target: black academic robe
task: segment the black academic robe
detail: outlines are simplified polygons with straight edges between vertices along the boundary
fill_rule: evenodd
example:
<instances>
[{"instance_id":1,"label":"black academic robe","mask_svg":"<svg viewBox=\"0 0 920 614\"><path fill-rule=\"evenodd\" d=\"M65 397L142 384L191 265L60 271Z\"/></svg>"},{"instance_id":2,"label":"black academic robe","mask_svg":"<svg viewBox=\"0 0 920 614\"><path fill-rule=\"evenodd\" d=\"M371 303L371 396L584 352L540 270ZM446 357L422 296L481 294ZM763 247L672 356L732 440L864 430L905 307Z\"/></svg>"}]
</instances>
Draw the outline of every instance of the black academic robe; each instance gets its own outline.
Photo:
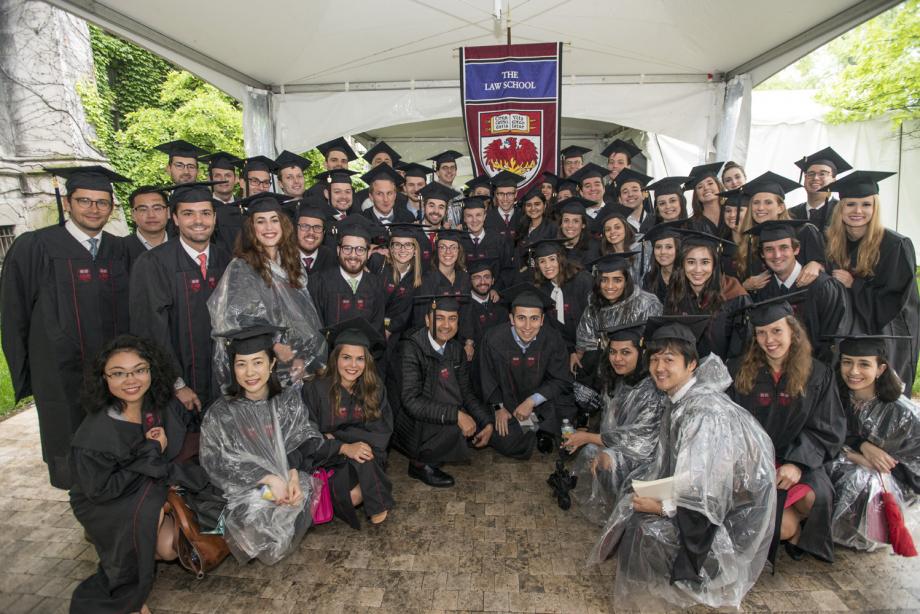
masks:
<instances>
[{"instance_id":1,"label":"black academic robe","mask_svg":"<svg viewBox=\"0 0 920 614\"><path fill-rule=\"evenodd\" d=\"M888 340L887 347L890 363L909 390L914 381L920 345L920 299L916 282L916 261L914 248L910 239L886 228L879 250L879 258L876 273L866 278L856 278L847 294L852 306L854 318L854 333L900 335L910 336L910 340ZM861 241L848 241L847 248L850 255L850 271L855 270Z\"/></svg>"},{"instance_id":2,"label":"black academic robe","mask_svg":"<svg viewBox=\"0 0 920 614\"><path fill-rule=\"evenodd\" d=\"M795 219L808 220L818 228L822 233L826 230L830 223L834 209L839 200L831 198L826 204L815 212L809 218L807 201L789 209L789 216Z\"/></svg>"},{"instance_id":3,"label":"black academic robe","mask_svg":"<svg viewBox=\"0 0 920 614\"><path fill-rule=\"evenodd\" d=\"M82 422L85 413L79 402L85 364L92 361L105 342L129 330L128 295L128 255L122 239L102 231L96 259L92 259L88 250L62 225L21 234L13 243L5 258L0 279L0 325L3 331L2 343L17 401L33 394L38 412L43 458L48 466L52 486L69 489L70 479L66 456L72 435Z\"/></svg>"},{"instance_id":4,"label":"black academic robe","mask_svg":"<svg viewBox=\"0 0 920 614\"><path fill-rule=\"evenodd\" d=\"M220 392L212 367L213 341L211 334L211 322L207 302L231 259L229 254L220 246L212 244L209 250L207 277L202 279L199 263L191 258L178 238L151 249L140 257L132 269L130 298L131 332L136 335L157 340L173 359L175 369L185 382L198 396L204 409Z\"/></svg>"},{"instance_id":5,"label":"black academic robe","mask_svg":"<svg viewBox=\"0 0 920 614\"><path fill-rule=\"evenodd\" d=\"M524 352L512 334L512 324L494 326L485 333L479 350L481 354L480 373L483 401L494 408L500 404L512 415L519 404L534 394L541 394L547 400L534 409L539 418L538 429L554 435L559 434L563 418L574 422L576 410L572 389L572 376L569 369L569 355L561 334L552 326L543 326ZM500 454L525 459L532 454L535 438L533 431L524 432L513 417L508 424L509 434L503 438L494 432L490 443Z\"/></svg>"},{"instance_id":6,"label":"black academic robe","mask_svg":"<svg viewBox=\"0 0 920 614\"><path fill-rule=\"evenodd\" d=\"M473 383L474 390L478 398L482 399L482 391L480 371L481 354L479 350L483 337L487 330L497 325L509 323L509 311L503 302L493 302L490 298L481 303L471 298L467 309L463 311L461 315L466 318L467 322L461 324L461 329L471 331L469 338L473 340L474 351L473 360L470 366L470 376Z\"/></svg>"},{"instance_id":7,"label":"black academic robe","mask_svg":"<svg viewBox=\"0 0 920 614\"><path fill-rule=\"evenodd\" d=\"M426 231L420 228L415 233L415 239L419 247L419 255L422 271L426 272L430 270L437 254L437 245L436 243L437 233L433 231Z\"/></svg>"},{"instance_id":8,"label":"black academic robe","mask_svg":"<svg viewBox=\"0 0 920 614\"><path fill-rule=\"evenodd\" d=\"M405 337L400 345L401 378L398 384L401 401L400 409L397 413L393 444L413 461L436 465L447 462L468 461L470 453L468 444L456 423L460 409L476 420L477 432L492 422L491 414L474 393L469 372L469 365L461 343L454 339L448 341L441 355L430 344L428 329L422 328Z\"/></svg>"},{"instance_id":9,"label":"black academic robe","mask_svg":"<svg viewBox=\"0 0 920 614\"><path fill-rule=\"evenodd\" d=\"M593 289L594 279L590 274L584 271L579 271L576 275L567 281L561 288L563 295L563 323L559 323L556 305L547 310L544 323L550 323L561 333L570 354L575 351L576 331L582 314L588 303L588 297ZM553 288L553 283L546 281L540 287L547 295L551 295Z\"/></svg>"},{"instance_id":10,"label":"black academic robe","mask_svg":"<svg viewBox=\"0 0 920 614\"><path fill-rule=\"evenodd\" d=\"M137 258L148 251L135 232L128 235L122 238L129 258L129 269L137 259Z\"/></svg>"},{"instance_id":11,"label":"black academic robe","mask_svg":"<svg viewBox=\"0 0 920 614\"><path fill-rule=\"evenodd\" d=\"M665 304L665 315L707 315L711 317L706 332L698 346L700 357L713 352L724 361L740 356L745 352L751 331L745 320L737 310L751 303L751 298L743 289L737 280L728 276L723 276L723 301L720 307L714 311L709 306L700 303L695 295L691 296L692 291L679 303L676 311L668 308L668 303Z\"/></svg>"},{"instance_id":12,"label":"black academic robe","mask_svg":"<svg viewBox=\"0 0 920 614\"><path fill-rule=\"evenodd\" d=\"M809 516L803 525L798 547L823 560L833 563L834 551L831 529L834 491L824 465L834 459L842 446L846 435L846 420L832 371L817 360L812 360L812 370L804 394L796 397L786 393L787 375L783 374L778 381L774 380L769 368L763 367L758 371L752 390L744 395L733 386L729 394L735 402L749 411L758 421L770 437L774 445L777 464L794 464L802 470L801 483L811 487L817 498ZM737 378L741 361L731 361L728 366L733 378Z\"/></svg>"},{"instance_id":13,"label":"black academic robe","mask_svg":"<svg viewBox=\"0 0 920 614\"><path fill-rule=\"evenodd\" d=\"M311 275L331 269L337 268L338 262L335 250L327 245L324 244L319 246L315 252L309 258L304 256L303 251L300 252L301 260L308 274Z\"/></svg>"},{"instance_id":14,"label":"black academic robe","mask_svg":"<svg viewBox=\"0 0 920 614\"><path fill-rule=\"evenodd\" d=\"M519 232L519 227L523 214L520 209L516 207L512 209L510 221L506 223L498 208L493 207L487 211L485 221L485 227L487 232L493 232L498 234L502 240L510 241L513 244L517 241Z\"/></svg>"},{"instance_id":15,"label":"black academic robe","mask_svg":"<svg viewBox=\"0 0 920 614\"><path fill-rule=\"evenodd\" d=\"M151 592L155 575L155 553L160 512L170 485L179 485L194 491L203 489L209 481L199 465L178 463L189 424L189 413L176 401L172 401L159 418L147 413L143 425L116 419L103 410L88 415L74 436L69 461L73 478L70 501L75 516L91 539L99 559L97 571L77 586L73 593L70 609L71 613L90 614L138 612ZM159 442L145 439L144 434L152 426L164 427L168 447L162 453Z\"/></svg>"},{"instance_id":16,"label":"black academic robe","mask_svg":"<svg viewBox=\"0 0 920 614\"><path fill-rule=\"evenodd\" d=\"M472 292L468 274L459 268L455 268L455 278L452 282L437 269L433 268L424 274L421 285L417 291L416 296L435 295L451 295L455 296L468 295ZM424 302L415 302L412 320L410 328L425 327L424 319L430 308L430 303ZM466 321L464 314L468 307L467 303L462 303L460 316L461 322ZM469 338L470 332L461 327L460 334L461 339Z\"/></svg>"},{"instance_id":17,"label":"black academic robe","mask_svg":"<svg viewBox=\"0 0 920 614\"><path fill-rule=\"evenodd\" d=\"M385 326L391 337L399 335L408 329L410 325L414 306L414 298L417 289L413 287L414 277L414 272L411 265L408 271L398 282L394 281L393 267L389 264L385 264L380 271L380 276L383 283L383 288L385 295Z\"/></svg>"},{"instance_id":18,"label":"black academic robe","mask_svg":"<svg viewBox=\"0 0 920 614\"><path fill-rule=\"evenodd\" d=\"M528 221L524 219L518 233L518 238L516 246L516 258L520 266L524 266L528 263L529 257L528 251L531 245L545 239L552 239L557 237L559 233L558 227L544 218L540 225L529 231L527 225Z\"/></svg>"},{"instance_id":19,"label":"black academic robe","mask_svg":"<svg viewBox=\"0 0 920 614\"><path fill-rule=\"evenodd\" d=\"M467 269L473 264L483 261L488 262L495 281L494 286L497 291L510 286L513 282L515 269L515 258L511 243L500 236L497 232L486 229L482 238L475 244L468 232L464 232L461 237L461 244L465 253Z\"/></svg>"},{"instance_id":20,"label":"black academic robe","mask_svg":"<svg viewBox=\"0 0 920 614\"><path fill-rule=\"evenodd\" d=\"M805 224L797 230L797 237L800 244L797 261L804 266L810 262L814 261L826 267L825 242L822 232L815 226L811 224ZM753 240L749 234L748 269L748 276L758 275L766 269L762 259L751 248Z\"/></svg>"},{"instance_id":21,"label":"black academic robe","mask_svg":"<svg viewBox=\"0 0 920 614\"><path fill-rule=\"evenodd\" d=\"M805 327L812 345L814 356L829 366L833 365L834 360L833 348L834 340L830 338L834 335L846 334L850 331L852 323L852 315L847 312L846 289L840 282L824 272L820 272L818 278L806 287L788 289L779 283L775 275L770 277L770 281L761 289L753 293L752 300L758 302L773 298L803 289L809 290L805 299L792 305L795 314Z\"/></svg>"},{"instance_id":22,"label":"black academic robe","mask_svg":"<svg viewBox=\"0 0 920 614\"><path fill-rule=\"evenodd\" d=\"M689 229L707 233L716 236L721 236L722 229L725 228L724 223L721 219L719 224L713 224L711 220L704 215L694 215L687 219L683 227Z\"/></svg>"},{"instance_id":23,"label":"black academic robe","mask_svg":"<svg viewBox=\"0 0 920 614\"><path fill-rule=\"evenodd\" d=\"M227 203L211 198L215 208L216 224L212 238L212 243L219 245L224 249L232 256L234 252L235 243L242 227L244 218L242 210L238 203Z\"/></svg>"},{"instance_id":24,"label":"black academic robe","mask_svg":"<svg viewBox=\"0 0 920 614\"><path fill-rule=\"evenodd\" d=\"M315 306L324 326L331 326L355 317L362 317L383 336L384 331L385 297L382 278L365 270L355 292L343 277L340 267L334 267L308 277L308 287Z\"/></svg>"},{"instance_id":25,"label":"black academic robe","mask_svg":"<svg viewBox=\"0 0 920 614\"><path fill-rule=\"evenodd\" d=\"M600 249L597 241L592 238L588 237L580 246L570 247L566 247L566 259L579 264L586 269L589 263L600 256Z\"/></svg>"},{"instance_id":26,"label":"black academic robe","mask_svg":"<svg viewBox=\"0 0 920 614\"><path fill-rule=\"evenodd\" d=\"M367 420L363 408L348 391L340 387L340 402L337 407L332 407L330 391L332 383L332 377L324 377L305 384L302 390L302 399L309 410L310 418L324 436L333 435L332 439L325 437L319 447L306 457L312 461L312 468L323 467L334 471L330 484L334 513L355 529L360 528L357 512L351 501L350 492L355 486L360 485L365 515L370 517L393 508L392 485L386 473L388 455L387 450L393 430L393 417L384 388L380 392L380 416L373 420ZM342 444L364 442L371 447L374 456L372 460L359 463L341 454ZM295 463L305 469L306 462Z\"/></svg>"},{"instance_id":27,"label":"black academic robe","mask_svg":"<svg viewBox=\"0 0 920 614\"><path fill-rule=\"evenodd\" d=\"M667 305L667 297L669 289L669 284L665 282L659 270L653 277L650 270L643 278L642 289L655 295L663 305Z\"/></svg>"},{"instance_id":28,"label":"black academic robe","mask_svg":"<svg viewBox=\"0 0 920 614\"><path fill-rule=\"evenodd\" d=\"M416 222L416 218L403 206L401 206L398 201L389 214L393 217L392 222L397 223L412 223ZM363 215L370 220L375 222L379 222L379 219L375 212L374 206L365 210L361 211L361 215Z\"/></svg>"}]
</instances>

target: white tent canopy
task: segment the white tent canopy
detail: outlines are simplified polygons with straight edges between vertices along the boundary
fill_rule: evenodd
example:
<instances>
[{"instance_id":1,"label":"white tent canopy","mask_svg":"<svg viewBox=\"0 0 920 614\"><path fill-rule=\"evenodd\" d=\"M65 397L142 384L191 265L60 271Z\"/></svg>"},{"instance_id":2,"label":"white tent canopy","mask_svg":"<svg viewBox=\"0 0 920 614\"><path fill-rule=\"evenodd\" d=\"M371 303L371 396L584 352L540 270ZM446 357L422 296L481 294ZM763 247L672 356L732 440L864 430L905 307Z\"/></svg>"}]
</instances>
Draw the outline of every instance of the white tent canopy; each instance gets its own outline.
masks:
<instances>
[{"instance_id":1,"label":"white tent canopy","mask_svg":"<svg viewBox=\"0 0 920 614\"><path fill-rule=\"evenodd\" d=\"M845 31L896 4L899 0L775 0L768 4L730 0L631 0L465 0L450 3L433 0L392 0L385 2L276 0L262 5L238 0L48 0L176 63L243 101L247 153L272 155L281 149L301 150L342 134L368 133L395 125L460 118L458 46L504 44L509 15L513 43L564 41L562 117L627 127L700 146L704 154L745 159L752 86Z\"/></svg>"}]
</instances>

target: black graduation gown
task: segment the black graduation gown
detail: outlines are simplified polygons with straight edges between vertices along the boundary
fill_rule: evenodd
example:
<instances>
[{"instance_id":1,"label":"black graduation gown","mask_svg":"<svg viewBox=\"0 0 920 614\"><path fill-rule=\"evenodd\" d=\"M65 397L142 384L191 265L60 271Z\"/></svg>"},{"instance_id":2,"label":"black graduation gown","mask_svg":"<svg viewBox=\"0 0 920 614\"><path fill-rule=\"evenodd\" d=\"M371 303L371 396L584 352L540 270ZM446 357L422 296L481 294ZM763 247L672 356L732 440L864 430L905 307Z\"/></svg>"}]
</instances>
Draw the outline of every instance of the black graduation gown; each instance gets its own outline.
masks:
<instances>
[{"instance_id":1,"label":"black graduation gown","mask_svg":"<svg viewBox=\"0 0 920 614\"><path fill-rule=\"evenodd\" d=\"M365 318L383 337L384 329L385 297L382 280L378 275L364 271L355 293L342 276L340 267L334 267L308 277L309 291L324 326L332 326L340 322L357 317Z\"/></svg>"},{"instance_id":2,"label":"black graduation gown","mask_svg":"<svg viewBox=\"0 0 920 614\"><path fill-rule=\"evenodd\" d=\"M211 244L209 251L207 278L202 278L199 263L189 256L178 238L153 248L139 258L132 269L130 299L131 333L158 341L172 356L175 368L185 382L198 396L204 409L220 392L212 367L213 341L211 334L211 322L207 302L231 259L229 254L219 245Z\"/></svg>"},{"instance_id":3,"label":"black graduation gown","mask_svg":"<svg viewBox=\"0 0 920 614\"><path fill-rule=\"evenodd\" d=\"M479 349L484 335L493 326L509 323L509 311L503 302L494 302L489 299L482 303L470 298L468 308L461 314L468 321L460 326L465 330L471 331L469 338L473 340L474 346L474 353L473 360L470 365L470 376L473 383L473 387L477 397L482 398L482 388L480 374L481 353Z\"/></svg>"},{"instance_id":4,"label":"black graduation gown","mask_svg":"<svg viewBox=\"0 0 920 614\"><path fill-rule=\"evenodd\" d=\"M566 257L569 261L578 263L584 267L587 267L588 263L600 256L600 249L597 241L589 237L581 247L566 247Z\"/></svg>"},{"instance_id":5,"label":"black graduation gown","mask_svg":"<svg viewBox=\"0 0 920 614\"><path fill-rule=\"evenodd\" d=\"M879 250L879 258L876 274L866 278L855 278L852 286L847 293L852 305L854 316L854 333L902 335L911 336L911 341L887 341L887 349L891 364L909 390L914 381L920 345L920 300L916 283L916 261L914 248L910 239L886 228ZM860 242L848 242L851 270L855 270Z\"/></svg>"},{"instance_id":6,"label":"black graduation gown","mask_svg":"<svg viewBox=\"0 0 920 614\"><path fill-rule=\"evenodd\" d=\"M137 259L137 258L148 251L135 232L128 235L122 238L123 239L128 256L129 262L129 269Z\"/></svg>"},{"instance_id":7,"label":"black graduation gown","mask_svg":"<svg viewBox=\"0 0 920 614\"><path fill-rule=\"evenodd\" d=\"M579 271L575 276L567 281L561 288L563 295L564 323L559 323L555 305L547 311L544 323L550 323L560 332L570 354L575 351L576 333L581 316L588 303L588 297L593 288L594 280L592 276L584 271ZM546 281L540 287L550 296L553 289L553 283Z\"/></svg>"},{"instance_id":8,"label":"black graduation gown","mask_svg":"<svg viewBox=\"0 0 920 614\"><path fill-rule=\"evenodd\" d=\"M455 278L452 284L437 268L433 268L424 274L421 285L417 291L417 296L432 295L468 295L472 292L468 274L459 268L455 268ZM425 327L424 319L430 308L430 303L421 303L415 302L412 320L410 328ZM468 304L462 303L460 316L461 322L467 321L463 313L468 309ZM460 336L463 339L469 338L471 332L461 327Z\"/></svg>"},{"instance_id":9,"label":"black graduation gown","mask_svg":"<svg viewBox=\"0 0 920 614\"><path fill-rule=\"evenodd\" d=\"M553 435L558 435L564 417L574 421L576 410L572 389L572 378L565 344L559 332L550 326L543 326L524 353L512 335L511 323L490 328L485 334L480 349L481 354L480 373L483 401L493 407L501 404L512 414L519 404L537 392L548 400L534 409L540 420L538 428ZM536 439L532 431L524 432L514 418L508 425L508 435L504 438L494 432L490 443L499 453L516 458L529 459Z\"/></svg>"},{"instance_id":10,"label":"black graduation gown","mask_svg":"<svg viewBox=\"0 0 920 614\"><path fill-rule=\"evenodd\" d=\"M181 485L193 490L200 490L208 484L207 477L199 465L174 463L182 448L188 426L188 412L175 400L163 412L161 425L166 431L167 449L161 454L159 442L144 439L145 426L113 418L104 410L88 415L74 436L69 460L73 477L70 501L74 514L92 540L99 559L97 571L74 589L70 612L89 614L119 613L138 611L149 596L155 578L155 550L160 511L165 501L169 485Z\"/></svg>"},{"instance_id":11,"label":"black graduation gown","mask_svg":"<svg viewBox=\"0 0 920 614\"><path fill-rule=\"evenodd\" d=\"M676 312L666 309L666 315L711 315L707 331L699 345L700 356L704 356L710 353L714 353L724 361L740 356L745 350L750 334L749 328L740 314L730 315L740 308L751 303L751 298L746 293L724 301L720 307L714 313L705 306L700 305L695 296L687 296L680 303Z\"/></svg>"},{"instance_id":12,"label":"black graduation gown","mask_svg":"<svg viewBox=\"0 0 920 614\"><path fill-rule=\"evenodd\" d=\"M821 231L815 226L811 224L804 224L798 231L797 236L800 246L797 261L804 266L810 262L814 261L826 267L825 242ZM748 253L748 276L758 275L766 269L761 258L750 249ZM749 248L753 245L752 239L749 239Z\"/></svg>"},{"instance_id":13,"label":"black graduation gown","mask_svg":"<svg viewBox=\"0 0 920 614\"><path fill-rule=\"evenodd\" d=\"M211 240L213 244L218 244L232 256L233 255L236 239L240 232L243 224L244 217L241 207L236 203L226 203L212 198L215 210L216 222L216 226Z\"/></svg>"},{"instance_id":14,"label":"black graduation gown","mask_svg":"<svg viewBox=\"0 0 920 614\"><path fill-rule=\"evenodd\" d=\"M84 367L107 341L129 330L128 297L128 255L122 239L103 231L95 262L84 246L73 237L64 226L53 226L20 235L11 246L4 261L0 281L0 324L3 332L2 343L17 401L33 394L39 417L43 458L48 465L51 484L58 488L70 488L70 479L66 456L72 436L86 415L79 403Z\"/></svg>"},{"instance_id":15,"label":"black graduation gown","mask_svg":"<svg viewBox=\"0 0 920 614\"><path fill-rule=\"evenodd\" d=\"M486 232L493 232L498 234L502 240L506 241L510 240L511 244L516 243L519 233L519 228L523 214L519 208L515 207L512 211L510 220L507 224L497 208L492 208L487 211L485 221Z\"/></svg>"},{"instance_id":16,"label":"black graduation gown","mask_svg":"<svg viewBox=\"0 0 920 614\"><path fill-rule=\"evenodd\" d=\"M308 268L306 260L301 251L301 259L308 274L310 275L331 269L337 268L338 262L335 250L324 244L319 246L312 256L313 259Z\"/></svg>"},{"instance_id":17,"label":"black graduation gown","mask_svg":"<svg viewBox=\"0 0 920 614\"><path fill-rule=\"evenodd\" d=\"M791 208L788 211L790 216L795 219L809 220L822 232L826 230L830 223L834 209L838 202L837 199L831 198L828 202L813 215L811 219L808 216L808 206L807 201Z\"/></svg>"},{"instance_id":18,"label":"black graduation gown","mask_svg":"<svg viewBox=\"0 0 920 614\"><path fill-rule=\"evenodd\" d=\"M522 267L528 264L528 251L529 247L540 240L556 238L559 232L558 227L553 224L544 218L540 225L535 229L528 231L526 225L522 225L518 235L518 239L516 247L516 255L517 261Z\"/></svg>"},{"instance_id":19,"label":"black graduation gown","mask_svg":"<svg viewBox=\"0 0 920 614\"><path fill-rule=\"evenodd\" d=\"M686 223L682 226L685 228L707 233L716 236L722 236L721 233L725 223L720 220L720 224L714 224L704 215L694 215L686 220Z\"/></svg>"},{"instance_id":20,"label":"black graduation gown","mask_svg":"<svg viewBox=\"0 0 920 614\"><path fill-rule=\"evenodd\" d=\"M846 420L832 372L819 361L812 359L812 372L803 395L795 397L786 394L787 378L784 373L776 384L768 368L761 368L757 375L754 386L748 394L741 394L733 385L729 394L735 402L749 411L758 421L770 437L775 447L776 462L780 465L790 463L802 469L801 483L810 486L817 497L814 506L803 526L798 547L823 560L833 563L834 549L831 531L834 491L824 465L834 459L843 444L846 433ZM740 361L733 361L728 365L733 378L737 377Z\"/></svg>"},{"instance_id":21,"label":"black graduation gown","mask_svg":"<svg viewBox=\"0 0 920 614\"><path fill-rule=\"evenodd\" d=\"M846 289L841 283L822 271L816 280L804 289L808 290L805 300L792 305L796 315L806 328L815 356L830 367L833 363L833 339L827 338L835 335L848 333L852 323L852 314L847 313L846 302ZM779 284L774 274L763 288L753 294L754 303L784 295L801 289L795 287L791 290Z\"/></svg>"},{"instance_id":22,"label":"black graduation gown","mask_svg":"<svg viewBox=\"0 0 920 614\"><path fill-rule=\"evenodd\" d=\"M332 434L334 439L324 438L318 449L313 452L313 468L321 466L335 471L330 483L334 513L355 529L360 528L357 512L351 502L350 491L360 484L365 514L369 517L394 508L392 485L386 474L387 460L387 449L393 430L393 417L384 389L381 389L380 418L366 422L363 409L345 389L340 389L341 401L339 407L332 408L330 395L332 377L324 377L305 384L302 390L302 398L309 411L311 421L315 423L323 435ZM360 463L340 454L342 444L365 442L372 448L374 456L373 460Z\"/></svg>"},{"instance_id":23,"label":"black graduation gown","mask_svg":"<svg viewBox=\"0 0 920 614\"><path fill-rule=\"evenodd\" d=\"M474 263L487 261L492 270L495 282L494 286L497 291L509 287L513 282L515 270L515 258L511 243L502 238L497 232L486 229L482 238L476 246L468 233L464 232L461 238L461 244L465 253L467 268Z\"/></svg>"},{"instance_id":24,"label":"black graduation gown","mask_svg":"<svg viewBox=\"0 0 920 614\"><path fill-rule=\"evenodd\" d=\"M416 218L404 206L399 203L399 199L397 197L397 202L392 209L391 214L395 223L412 223L416 222ZM363 215L370 220L377 223L379 220L372 207L365 210L361 211L361 215Z\"/></svg>"},{"instance_id":25,"label":"black graduation gown","mask_svg":"<svg viewBox=\"0 0 920 614\"><path fill-rule=\"evenodd\" d=\"M665 282L659 270L653 278L651 275L651 270L643 277L642 289L655 295L663 305L667 305L667 297L669 289L668 283Z\"/></svg>"}]
</instances>

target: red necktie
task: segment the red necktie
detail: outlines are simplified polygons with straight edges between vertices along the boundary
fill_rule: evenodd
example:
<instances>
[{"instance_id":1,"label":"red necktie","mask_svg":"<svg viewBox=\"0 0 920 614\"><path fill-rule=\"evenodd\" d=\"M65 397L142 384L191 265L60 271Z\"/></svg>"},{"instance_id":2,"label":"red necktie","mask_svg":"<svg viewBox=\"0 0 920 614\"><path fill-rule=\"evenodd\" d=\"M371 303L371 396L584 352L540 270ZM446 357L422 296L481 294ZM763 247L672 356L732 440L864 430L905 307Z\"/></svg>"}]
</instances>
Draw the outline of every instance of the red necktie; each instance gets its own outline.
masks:
<instances>
[{"instance_id":1,"label":"red necktie","mask_svg":"<svg viewBox=\"0 0 920 614\"><path fill-rule=\"evenodd\" d=\"M478 247L480 239L478 237L474 237L473 239L472 237L472 241L474 245L474 246Z\"/></svg>"},{"instance_id":2,"label":"red necktie","mask_svg":"<svg viewBox=\"0 0 920 614\"><path fill-rule=\"evenodd\" d=\"M433 249L434 251L437 234L435 233L430 233L429 235L429 239L432 251Z\"/></svg>"},{"instance_id":3,"label":"red necktie","mask_svg":"<svg viewBox=\"0 0 920 614\"><path fill-rule=\"evenodd\" d=\"M306 270L311 270L314 259L314 257L304 257L303 259Z\"/></svg>"},{"instance_id":4,"label":"red necktie","mask_svg":"<svg viewBox=\"0 0 920 614\"><path fill-rule=\"evenodd\" d=\"M207 255L203 253L199 253L197 257L199 261L200 265L200 270L202 279L207 279Z\"/></svg>"}]
</instances>

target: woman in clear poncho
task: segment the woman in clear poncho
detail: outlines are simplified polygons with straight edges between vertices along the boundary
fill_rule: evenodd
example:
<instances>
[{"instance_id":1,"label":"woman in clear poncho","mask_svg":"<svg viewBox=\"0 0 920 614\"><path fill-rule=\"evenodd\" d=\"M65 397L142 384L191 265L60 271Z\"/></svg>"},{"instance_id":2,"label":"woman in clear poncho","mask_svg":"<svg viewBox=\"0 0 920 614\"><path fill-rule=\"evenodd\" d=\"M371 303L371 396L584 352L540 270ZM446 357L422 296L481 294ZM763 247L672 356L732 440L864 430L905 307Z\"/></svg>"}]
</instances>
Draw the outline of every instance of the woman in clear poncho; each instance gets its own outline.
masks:
<instances>
[{"instance_id":1,"label":"woman in clear poncho","mask_svg":"<svg viewBox=\"0 0 920 614\"><path fill-rule=\"evenodd\" d=\"M570 366L574 372L577 367L584 373L595 373L603 349L603 331L620 325L644 320L662 314L662 305L655 295L642 290L638 282L634 279L629 258L631 252L607 254L589 264L594 276L594 284L585 309L579 321L576 331L576 349L570 360Z\"/></svg>"},{"instance_id":2,"label":"woman in clear poncho","mask_svg":"<svg viewBox=\"0 0 920 614\"><path fill-rule=\"evenodd\" d=\"M590 521L602 525L608 520L615 504L629 485L629 474L653 461L657 449L664 394L659 391L647 374L643 359L641 337L646 324L642 322L616 327L605 332L608 343L607 359L601 362L598 376L602 395L603 413L598 434L579 430L565 440L564 447L572 453L584 444L575 461L573 471L577 479L573 495L578 504L578 510Z\"/></svg>"},{"instance_id":3,"label":"woman in clear poncho","mask_svg":"<svg viewBox=\"0 0 920 614\"><path fill-rule=\"evenodd\" d=\"M228 266L208 301L214 344L213 364L220 387L224 392L233 380L224 344L219 342L219 338L252 326L273 326L279 329L273 348L278 361L277 374L283 385L301 380L305 373L313 372L325 364L326 344L321 332L322 324L307 287L307 276L300 259L291 220L279 203L279 195L259 194L242 201L248 208L236 245L233 259Z\"/></svg>"},{"instance_id":4,"label":"woman in clear poncho","mask_svg":"<svg viewBox=\"0 0 920 614\"><path fill-rule=\"evenodd\" d=\"M298 473L288 461L288 454L304 454L305 449L318 450L323 437L309 420L307 410L302 401L300 384L283 389L274 372L276 361L272 348L274 331L267 327L255 327L234 334L227 350L234 378L227 395L214 402L205 415L201 429L200 462L213 482L223 490L227 503L222 516L226 541L237 560L244 563L256 557L265 564L277 563L297 545L312 521L311 504L319 492L319 486L308 473Z\"/></svg>"},{"instance_id":5,"label":"woman in clear poncho","mask_svg":"<svg viewBox=\"0 0 920 614\"><path fill-rule=\"evenodd\" d=\"M645 470L633 473L632 479L651 480L674 476L674 493L670 502L626 495L619 500L589 559L597 564L617 552L618 562L614 597L619 607L647 607L655 596L681 608L696 604L737 607L758 577L766 561L774 526L776 501L772 442L758 423L723 392L732 384L726 367L714 354L698 362L695 341L704 333L705 321L692 332L684 325L659 323L676 318L659 318L646 329L649 372L657 387L669 395L661 421L661 433L656 461Z\"/></svg>"},{"instance_id":6,"label":"woman in clear poncho","mask_svg":"<svg viewBox=\"0 0 920 614\"><path fill-rule=\"evenodd\" d=\"M884 336L860 336L846 338L839 344L840 356L836 376L847 419L847 432L844 449L829 468L836 493L831 534L837 544L860 550L874 550L887 538L887 534L874 531L869 517L870 507L877 502L883 489L893 493L901 508L908 528L916 528L920 523L920 407L902 395L903 384L889 364Z\"/></svg>"}]
</instances>

